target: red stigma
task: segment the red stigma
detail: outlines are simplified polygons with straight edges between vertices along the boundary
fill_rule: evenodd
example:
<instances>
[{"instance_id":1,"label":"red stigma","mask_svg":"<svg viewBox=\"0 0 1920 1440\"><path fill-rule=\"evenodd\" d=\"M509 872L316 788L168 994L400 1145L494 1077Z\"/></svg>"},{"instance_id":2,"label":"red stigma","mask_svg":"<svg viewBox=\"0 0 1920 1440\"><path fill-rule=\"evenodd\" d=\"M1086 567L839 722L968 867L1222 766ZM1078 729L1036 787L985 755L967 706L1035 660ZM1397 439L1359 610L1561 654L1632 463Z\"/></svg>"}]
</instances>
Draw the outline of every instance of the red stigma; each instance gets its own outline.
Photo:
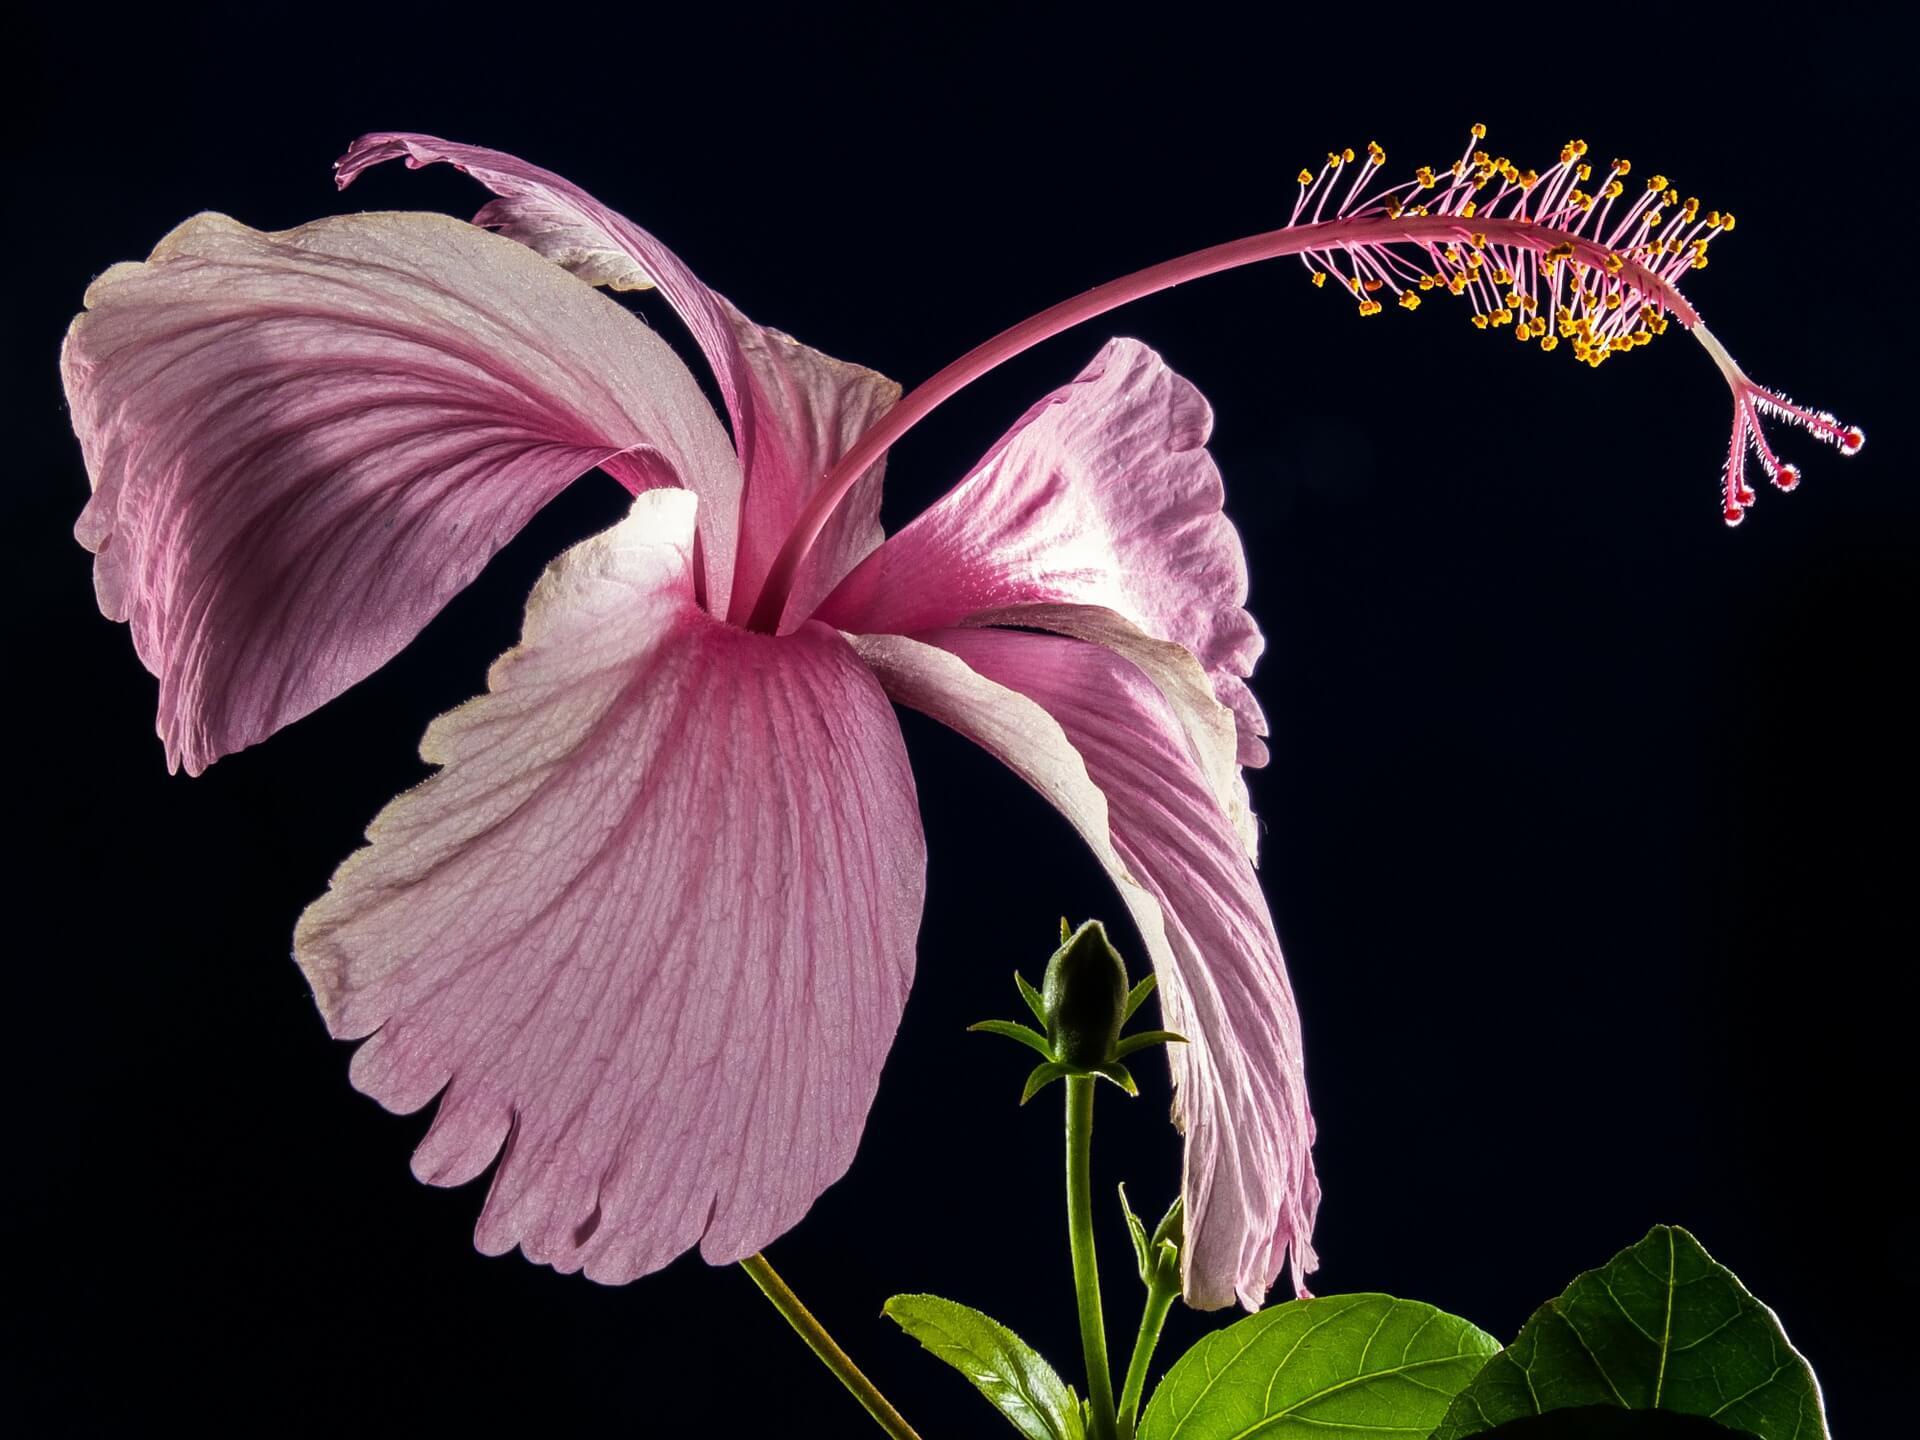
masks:
<instances>
[{"instance_id":1,"label":"red stigma","mask_svg":"<svg viewBox=\"0 0 1920 1440\"><path fill-rule=\"evenodd\" d=\"M1801 474L1797 467L1791 464L1782 465L1774 478L1775 485L1782 491L1791 491L1797 487L1801 479Z\"/></svg>"},{"instance_id":2,"label":"red stigma","mask_svg":"<svg viewBox=\"0 0 1920 1440\"><path fill-rule=\"evenodd\" d=\"M1864 433L1858 426L1849 428L1843 433L1840 450L1843 455L1850 456L1857 453L1862 447L1864 443Z\"/></svg>"}]
</instances>

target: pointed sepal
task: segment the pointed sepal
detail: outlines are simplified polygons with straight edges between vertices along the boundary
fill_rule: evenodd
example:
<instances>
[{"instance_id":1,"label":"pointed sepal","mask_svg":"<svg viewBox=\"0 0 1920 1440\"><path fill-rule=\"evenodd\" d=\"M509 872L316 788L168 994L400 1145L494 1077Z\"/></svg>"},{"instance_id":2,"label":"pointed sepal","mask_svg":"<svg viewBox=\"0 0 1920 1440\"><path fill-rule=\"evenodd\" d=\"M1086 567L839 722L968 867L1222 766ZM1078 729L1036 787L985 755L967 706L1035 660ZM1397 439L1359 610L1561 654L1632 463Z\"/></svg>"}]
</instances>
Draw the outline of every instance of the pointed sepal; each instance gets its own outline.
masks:
<instances>
[{"instance_id":1,"label":"pointed sepal","mask_svg":"<svg viewBox=\"0 0 1920 1440\"><path fill-rule=\"evenodd\" d=\"M1114 1053L1116 1059L1122 1059L1142 1049L1158 1044L1189 1044L1185 1037L1171 1031L1157 1030L1141 1032L1124 1037L1119 1043Z\"/></svg>"},{"instance_id":2,"label":"pointed sepal","mask_svg":"<svg viewBox=\"0 0 1920 1440\"><path fill-rule=\"evenodd\" d=\"M1048 1085L1054 1081L1079 1072L1074 1067L1058 1061L1048 1061L1038 1066L1029 1074L1019 1102L1023 1106Z\"/></svg>"},{"instance_id":3,"label":"pointed sepal","mask_svg":"<svg viewBox=\"0 0 1920 1440\"><path fill-rule=\"evenodd\" d=\"M1016 971L1014 979L1021 995L1037 1022L1044 1027L1049 1023L1045 1003L1040 991Z\"/></svg>"},{"instance_id":4,"label":"pointed sepal","mask_svg":"<svg viewBox=\"0 0 1920 1440\"><path fill-rule=\"evenodd\" d=\"M1133 1016L1140 1006L1153 992L1156 987L1157 980L1154 974L1150 973L1128 992L1122 1016L1123 1024Z\"/></svg>"},{"instance_id":5,"label":"pointed sepal","mask_svg":"<svg viewBox=\"0 0 1920 1440\"><path fill-rule=\"evenodd\" d=\"M1119 1199L1132 1244L1138 1269L1144 1283L1149 1276L1150 1238L1144 1224L1132 1210L1127 1196L1125 1182L1118 1185Z\"/></svg>"},{"instance_id":6,"label":"pointed sepal","mask_svg":"<svg viewBox=\"0 0 1920 1440\"><path fill-rule=\"evenodd\" d=\"M1091 1067L1091 1073L1110 1080L1121 1088L1131 1097L1138 1097L1138 1087L1127 1067L1115 1061L1103 1065Z\"/></svg>"},{"instance_id":7,"label":"pointed sepal","mask_svg":"<svg viewBox=\"0 0 1920 1440\"><path fill-rule=\"evenodd\" d=\"M990 1019L967 1026L968 1031L995 1034L1017 1041L1035 1051L1048 1060L1054 1059L1052 1051L1044 1036L1026 1025L1011 1021Z\"/></svg>"}]
</instances>

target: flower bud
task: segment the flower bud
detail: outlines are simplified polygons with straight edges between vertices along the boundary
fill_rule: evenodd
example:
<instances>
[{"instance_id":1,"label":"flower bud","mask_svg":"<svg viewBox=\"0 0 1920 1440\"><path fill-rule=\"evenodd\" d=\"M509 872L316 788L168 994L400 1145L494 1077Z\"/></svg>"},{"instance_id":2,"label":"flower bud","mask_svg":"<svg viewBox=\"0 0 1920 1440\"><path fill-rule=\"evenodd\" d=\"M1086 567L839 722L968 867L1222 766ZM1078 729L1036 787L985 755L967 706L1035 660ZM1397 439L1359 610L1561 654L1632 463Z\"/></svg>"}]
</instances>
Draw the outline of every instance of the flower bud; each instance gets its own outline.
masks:
<instances>
[{"instance_id":1,"label":"flower bud","mask_svg":"<svg viewBox=\"0 0 1920 1440\"><path fill-rule=\"evenodd\" d=\"M1101 922L1090 919L1073 932L1050 958L1043 981L1042 994L1054 1055L1071 1065L1092 1068L1113 1063L1126 1012L1128 987L1124 962L1109 942Z\"/></svg>"}]
</instances>

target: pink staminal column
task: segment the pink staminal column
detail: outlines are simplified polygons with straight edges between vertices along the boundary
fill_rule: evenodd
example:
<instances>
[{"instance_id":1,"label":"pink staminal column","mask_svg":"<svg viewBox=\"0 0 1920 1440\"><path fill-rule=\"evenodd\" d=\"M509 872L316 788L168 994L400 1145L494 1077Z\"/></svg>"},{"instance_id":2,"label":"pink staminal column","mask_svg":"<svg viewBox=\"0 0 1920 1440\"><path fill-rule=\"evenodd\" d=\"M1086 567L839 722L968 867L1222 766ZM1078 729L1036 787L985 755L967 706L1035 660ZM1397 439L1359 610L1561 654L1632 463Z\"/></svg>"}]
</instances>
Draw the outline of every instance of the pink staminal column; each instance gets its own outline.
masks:
<instances>
[{"instance_id":1,"label":"pink staminal column","mask_svg":"<svg viewBox=\"0 0 1920 1440\"><path fill-rule=\"evenodd\" d=\"M1425 295L1465 297L1477 329L1510 328L1515 338L1551 352L1563 342L1590 367L1647 344L1675 319L1706 348L1731 388L1736 412L1723 489L1723 515L1736 525L1755 496L1743 479L1746 447L1752 444L1768 477L1783 491L1795 488L1800 471L1776 457L1761 432L1761 416L1798 423L1848 456L1859 451L1865 436L1825 412L1809 411L1749 380L1678 288L1683 276L1706 265L1709 242L1734 228L1734 217L1682 198L1663 175L1650 175L1627 202L1631 162L1616 159L1596 184L1585 141L1569 141L1546 172L1527 169L1478 147L1486 128L1477 124L1462 155L1446 167L1420 167L1412 180L1372 189L1386 159L1382 146L1332 151L1318 170L1302 169L1288 225L1191 253L1105 283L1019 322L952 362L906 396L865 432L823 479L782 544L749 611L744 594L735 603L748 628L773 634L782 623L795 576L814 541L857 479L913 426L965 386L1035 344L1126 303L1202 276L1281 256L1298 255L1317 287L1331 276L1356 299L1362 316L1382 314L1384 290L1406 310L1419 309Z\"/></svg>"}]
</instances>

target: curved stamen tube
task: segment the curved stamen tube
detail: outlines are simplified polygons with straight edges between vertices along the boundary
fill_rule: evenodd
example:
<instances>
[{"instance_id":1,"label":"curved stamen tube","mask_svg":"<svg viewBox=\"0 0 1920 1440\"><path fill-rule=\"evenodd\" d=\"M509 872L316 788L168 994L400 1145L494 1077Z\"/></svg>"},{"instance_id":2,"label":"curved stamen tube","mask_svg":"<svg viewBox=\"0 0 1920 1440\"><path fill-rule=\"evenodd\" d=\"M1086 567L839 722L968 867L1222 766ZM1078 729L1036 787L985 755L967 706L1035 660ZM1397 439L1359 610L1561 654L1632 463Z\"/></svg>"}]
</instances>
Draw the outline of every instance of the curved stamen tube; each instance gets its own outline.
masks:
<instances>
[{"instance_id":1,"label":"curved stamen tube","mask_svg":"<svg viewBox=\"0 0 1920 1440\"><path fill-rule=\"evenodd\" d=\"M1391 292L1402 309L1417 309L1424 291L1467 298L1478 329L1512 328L1516 338L1552 352L1565 339L1576 357L1592 366L1647 343L1674 319L1695 334L1726 378L1736 400L1733 437L1725 473L1723 515L1735 525L1755 496L1742 479L1746 447L1754 444L1766 472L1782 490L1798 484L1799 470L1778 461L1760 433L1761 415L1796 422L1853 455L1865 440L1862 432L1755 385L1730 358L1676 284L1684 273L1706 266L1709 241L1734 228L1734 217L1679 198L1663 174L1650 177L1640 198L1607 226L1632 166L1617 159L1593 194L1579 188L1591 175L1583 140L1564 145L1558 163L1542 175L1473 147L1440 173L1422 166L1414 180L1368 195L1368 186L1384 163L1384 151L1373 143L1332 216L1322 219L1343 169L1355 164L1354 150L1330 152L1319 172L1301 170L1292 224L1191 253L1103 284L1019 322L960 357L908 394L857 441L822 480L779 550L745 623L769 634L779 629L798 567L853 483L918 422L969 383L1041 341L1126 303L1202 276L1285 255L1300 255L1317 287L1332 274L1358 301L1362 316L1381 314L1380 290ZM1665 238L1653 239L1668 207L1678 212ZM1498 180L1491 199L1475 198ZM1407 203L1431 190L1432 201Z\"/></svg>"}]
</instances>

